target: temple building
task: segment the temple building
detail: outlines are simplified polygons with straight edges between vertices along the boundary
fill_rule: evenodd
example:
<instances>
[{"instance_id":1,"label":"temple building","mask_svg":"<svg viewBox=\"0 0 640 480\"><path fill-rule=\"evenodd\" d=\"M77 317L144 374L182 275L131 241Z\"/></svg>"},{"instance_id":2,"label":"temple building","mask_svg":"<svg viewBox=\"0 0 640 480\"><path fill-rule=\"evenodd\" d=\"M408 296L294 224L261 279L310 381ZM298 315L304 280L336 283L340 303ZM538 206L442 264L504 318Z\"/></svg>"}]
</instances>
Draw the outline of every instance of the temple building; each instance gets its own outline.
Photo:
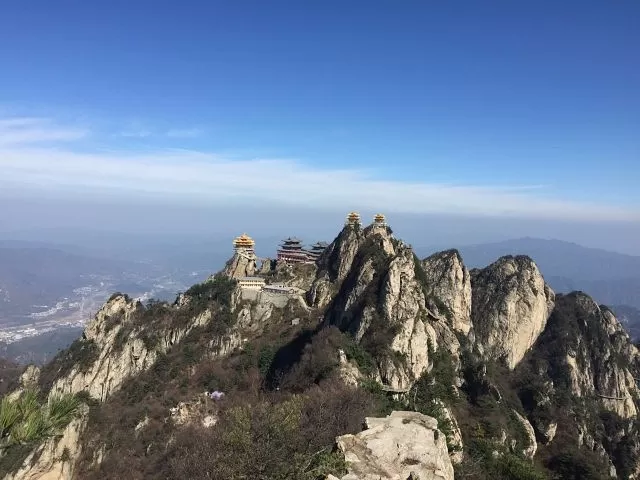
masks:
<instances>
[{"instance_id":1,"label":"temple building","mask_svg":"<svg viewBox=\"0 0 640 480\"><path fill-rule=\"evenodd\" d=\"M243 234L237 237L233 240L234 250L239 251L249 252L253 253L255 249L255 241L249 236L245 232Z\"/></svg>"},{"instance_id":2,"label":"temple building","mask_svg":"<svg viewBox=\"0 0 640 480\"><path fill-rule=\"evenodd\" d=\"M307 251L307 257L310 262L315 262L329 245L325 242L317 242L310 247Z\"/></svg>"},{"instance_id":3,"label":"temple building","mask_svg":"<svg viewBox=\"0 0 640 480\"><path fill-rule=\"evenodd\" d=\"M352 212L348 214L345 224L353 226L353 225L360 224L361 217L360 217L359 213L355 212Z\"/></svg>"},{"instance_id":4,"label":"temple building","mask_svg":"<svg viewBox=\"0 0 640 480\"><path fill-rule=\"evenodd\" d=\"M387 227L386 219L384 215L379 213L374 216L374 224L373 222L374 227Z\"/></svg>"},{"instance_id":5,"label":"temple building","mask_svg":"<svg viewBox=\"0 0 640 480\"><path fill-rule=\"evenodd\" d=\"M282 284L271 284L269 285L265 285L262 287L262 291L268 293L280 295L290 295L296 293L296 288Z\"/></svg>"},{"instance_id":6,"label":"temple building","mask_svg":"<svg viewBox=\"0 0 640 480\"><path fill-rule=\"evenodd\" d=\"M260 277L242 277L237 280L238 284L241 288L258 290L262 289L265 285L265 279Z\"/></svg>"},{"instance_id":7,"label":"temple building","mask_svg":"<svg viewBox=\"0 0 640 480\"><path fill-rule=\"evenodd\" d=\"M301 240L290 237L283 241L277 253L277 258L279 261L283 261L291 263L305 263L309 261L307 251L303 250Z\"/></svg>"}]
</instances>

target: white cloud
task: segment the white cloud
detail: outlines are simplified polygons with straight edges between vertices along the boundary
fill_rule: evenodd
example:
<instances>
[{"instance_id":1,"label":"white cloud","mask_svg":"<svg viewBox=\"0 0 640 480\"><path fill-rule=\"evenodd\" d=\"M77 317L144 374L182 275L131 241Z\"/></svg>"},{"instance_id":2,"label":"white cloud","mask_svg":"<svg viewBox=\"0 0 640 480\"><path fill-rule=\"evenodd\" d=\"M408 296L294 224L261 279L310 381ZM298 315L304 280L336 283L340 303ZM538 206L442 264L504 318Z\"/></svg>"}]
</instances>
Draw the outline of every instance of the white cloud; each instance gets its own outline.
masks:
<instances>
[{"instance_id":1,"label":"white cloud","mask_svg":"<svg viewBox=\"0 0 640 480\"><path fill-rule=\"evenodd\" d=\"M152 132L148 130L141 129L139 130L129 130L123 131L119 133L119 136L123 137L132 138L146 138L151 136Z\"/></svg>"},{"instance_id":2,"label":"white cloud","mask_svg":"<svg viewBox=\"0 0 640 480\"><path fill-rule=\"evenodd\" d=\"M33 144L47 142L66 142L80 139L88 134L86 129L56 124L51 119L28 117L11 117L7 118L0 118L0 146Z\"/></svg>"},{"instance_id":3,"label":"white cloud","mask_svg":"<svg viewBox=\"0 0 640 480\"><path fill-rule=\"evenodd\" d=\"M383 180L355 170L321 169L290 160L269 159L229 160L212 154L184 151L166 151L145 155L83 154L56 149L19 148L15 149L0 149L0 169L3 173L0 183L25 184L40 188L59 188L67 190L82 188L157 193L170 198L195 198L223 205L241 199L254 199L258 202L278 202L303 207L339 208L345 210L356 208L408 213L450 213L587 220L610 220L639 221L638 211L595 204L584 204L561 199L546 198L540 190L516 187L510 189L479 186L447 185Z\"/></svg>"},{"instance_id":4,"label":"white cloud","mask_svg":"<svg viewBox=\"0 0 640 480\"><path fill-rule=\"evenodd\" d=\"M171 129L166 132L166 136L173 138L194 138L202 136L205 132L199 128L191 128L189 129Z\"/></svg>"},{"instance_id":5,"label":"white cloud","mask_svg":"<svg viewBox=\"0 0 640 480\"><path fill-rule=\"evenodd\" d=\"M640 214L637 209L609 206L597 203L586 203L551 197L546 187L537 185L493 186L440 184L420 182L386 180L373 172L345 169L330 169L312 166L294 160L253 158L233 159L209 153L180 150L160 150L146 154L80 153L65 147L67 141L83 137L84 131L60 126L50 121L25 117L0 119L0 188L27 186L39 189L57 189L71 192L80 190L97 192L104 189L119 192L150 192L177 199L191 199L223 205L242 200L252 200L260 204L274 202L306 207L347 210L355 208L403 213L449 213L558 219L640 221ZM45 148L37 144L46 141L57 142L55 148Z\"/></svg>"}]
</instances>

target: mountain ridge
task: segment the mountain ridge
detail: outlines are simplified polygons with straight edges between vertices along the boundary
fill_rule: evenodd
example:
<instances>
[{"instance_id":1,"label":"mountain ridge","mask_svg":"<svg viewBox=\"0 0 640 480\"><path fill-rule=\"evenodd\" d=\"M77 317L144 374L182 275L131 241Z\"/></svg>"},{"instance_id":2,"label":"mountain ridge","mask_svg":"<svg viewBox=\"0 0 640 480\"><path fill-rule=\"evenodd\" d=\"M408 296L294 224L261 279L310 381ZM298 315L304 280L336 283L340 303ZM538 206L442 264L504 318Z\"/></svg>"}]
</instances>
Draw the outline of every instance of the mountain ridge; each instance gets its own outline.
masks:
<instances>
[{"instance_id":1,"label":"mountain ridge","mask_svg":"<svg viewBox=\"0 0 640 480\"><path fill-rule=\"evenodd\" d=\"M186 291L173 302L137 302L122 294L112 295L85 330L83 337L37 373L32 369L21 385L38 385L44 395L64 394L81 395L91 410L63 438L76 438L64 460L46 454L30 464L18 455L11 468L21 472L16 479L54 468L66 472L64 478L143 478L160 474L168 478L369 478L348 463L359 443L339 441L336 451L334 438L357 433L363 418L407 410L433 418L438 432L446 438L447 457L459 475L471 478L536 479L578 470L584 478L605 478L616 472L631 479L640 473L640 456L631 446L640 439L636 425L640 393L633 378L640 378L640 355L612 311L583 294L555 295L531 257L504 255L482 269L468 269L458 251L448 250L420 260L409 245L394 237L389 228L375 223L364 228L359 222L346 225L313 266L266 262L258 271L268 281L292 286L284 298L248 290L222 272ZM430 460L407 457L406 472L417 471ZM224 401L202 399L202 390L226 393ZM442 461L441 448L430 442L428 449ZM268 446L262 440L268 430L274 437Z\"/></svg>"}]
</instances>

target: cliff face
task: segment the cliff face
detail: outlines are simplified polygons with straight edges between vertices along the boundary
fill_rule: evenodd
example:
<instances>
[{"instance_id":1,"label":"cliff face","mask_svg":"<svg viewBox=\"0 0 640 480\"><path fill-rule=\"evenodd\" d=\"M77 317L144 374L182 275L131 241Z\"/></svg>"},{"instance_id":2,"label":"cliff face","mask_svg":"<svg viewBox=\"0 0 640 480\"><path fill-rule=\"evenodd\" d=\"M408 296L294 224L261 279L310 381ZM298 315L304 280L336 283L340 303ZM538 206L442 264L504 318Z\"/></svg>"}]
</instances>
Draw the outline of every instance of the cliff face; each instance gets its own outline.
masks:
<instances>
[{"instance_id":1,"label":"cliff face","mask_svg":"<svg viewBox=\"0 0 640 480\"><path fill-rule=\"evenodd\" d=\"M454 250L435 253L421 262L426 276L427 307L439 316L448 317L452 324L452 329L465 335L469 334L472 327L471 318L471 307L472 303L471 288L471 277L458 251Z\"/></svg>"},{"instance_id":2,"label":"cliff face","mask_svg":"<svg viewBox=\"0 0 640 480\"><path fill-rule=\"evenodd\" d=\"M309 304L318 308L324 308L328 305L336 291L350 272L358 250L364 239L364 234L362 229L359 225L346 226L331 244L325 250L318 260L318 273L309 290L308 295Z\"/></svg>"},{"instance_id":3,"label":"cliff face","mask_svg":"<svg viewBox=\"0 0 640 480\"><path fill-rule=\"evenodd\" d=\"M594 400L600 403L604 409L611 411L623 418L634 418L638 415L637 404L640 394L636 381L640 376L638 350L631 342L629 337L613 314L608 308L599 306L588 296L580 292L558 297L556 307L549 321L549 327L541 337L532 354L534 364L540 369L543 363L549 366L543 371L555 388L566 388L575 398Z\"/></svg>"},{"instance_id":4,"label":"cliff face","mask_svg":"<svg viewBox=\"0 0 640 480\"><path fill-rule=\"evenodd\" d=\"M515 257L503 257L485 269L473 271L471 280L472 290L472 317L477 345L487 357L503 359L512 370L535 342L544 328L553 308L555 295L545 282L536 265L530 258L522 256Z\"/></svg>"}]
</instances>

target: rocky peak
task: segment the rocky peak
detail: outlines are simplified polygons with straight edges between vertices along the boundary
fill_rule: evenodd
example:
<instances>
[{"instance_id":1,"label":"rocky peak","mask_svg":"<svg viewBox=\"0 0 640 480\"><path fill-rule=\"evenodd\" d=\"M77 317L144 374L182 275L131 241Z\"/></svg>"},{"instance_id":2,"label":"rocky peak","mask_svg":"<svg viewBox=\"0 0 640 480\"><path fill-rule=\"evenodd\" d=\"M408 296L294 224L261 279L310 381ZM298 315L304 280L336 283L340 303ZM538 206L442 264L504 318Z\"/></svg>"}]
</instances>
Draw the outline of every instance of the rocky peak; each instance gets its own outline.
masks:
<instances>
[{"instance_id":1,"label":"rocky peak","mask_svg":"<svg viewBox=\"0 0 640 480\"><path fill-rule=\"evenodd\" d=\"M252 256L243 251L236 251L232 257L225 263L224 273L231 278L240 278L254 275L258 269L255 256ZM270 262L266 262L261 268L268 269L272 268Z\"/></svg>"},{"instance_id":2,"label":"rocky peak","mask_svg":"<svg viewBox=\"0 0 640 480\"><path fill-rule=\"evenodd\" d=\"M109 328L110 323L116 322L124 323L128 323L141 305L139 302L132 299L127 294L116 293L107 300L98 311L95 316L87 325L83 334L84 338L88 340L104 340L104 335Z\"/></svg>"},{"instance_id":3,"label":"rocky peak","mask_svg":"<svg viewBox=\"0 0 640 480\"><path fill-rule=\"evenodd\" d=\"M193 287L183 295L172 305L162 302L153 302L145 306L125 295L115 294L105 303L85 329L82 338L76 341L68 350L48 364L41 382L48 389L51 381L50 392L74 393L85 391L93 398L103 401L123 384L125 380L150 368L160 356L181 340L193 329L208 324L219 312L221 305L207 296L214 292L221 297L227 296L228 309L232 309L232 290L235 283L221 275ZM212 345L213 353L230 348L229 342Z\"/></svg>"},{"instance_id":4,"label":"rocky peak","mask_svg":"<svg viewBox=\"0 0 640 480\"><path fill-rule=\"evenodd\" d=\"M549 321L549 328L541 340L546 340L546 345L542 352L547 354L558 372L566 372L566 376L554 375L554 382L560 385L565 384L576 397L595 398L607 409L625 418L635 417L638 412L636 400L640 395L635 379L640 377L638 366L638 352L619 322L609 309L601 307L589 296L581 292L575 292L571 294L558 296L556 307Z\"/></svg>"},{"instance_id":5,"label":"rocky peak","mask_svg":"<svg viewBox=\"0 0 640 480\"><path fill-rule=\"evenodd\" d=\"M433 418L416 412L404 411L395 411L385 418L366 418L367 429L355 435L345 435L337 438L338 449L344 454L349 473L340 480L402 480L413 479L436 480L454 480L454 469L448 454L445 435L438 428L438 422ZM329 476L327 480L338 480L333 476Z\"/></svg>"},{"instance_id":6,"label":"rocky peak","mask_svg":"<svg viewBox=\"0 0 640 480\"><path fill-rule=\"evenodd\" d=\"M350 256L347 263L338 262L340 266L351 265L341 281L336 277L336 283L329 283L328 277L321 274L312 287L312 292L319 292L321 288L330 293L324 317L326 323L338 326L341 330L349 332L376 358L380 379L387 386L397 389L407 389L429 366L429 346L437 348L436 332L426 320L427 312L423 290L416 276L414 254L411 248L394 238L388 228L376 225L368 227L362 231L352 227L346 227L334 244L336 249L340 247ZM353 243L347 244L344 239L349 239Z\"/></svg>"},{"instance_id":7,"label":"rocky peak","mask_svg":"<svg viewBox=\"0 0 640 480\"><path fill-rule=\"evenodd\" d=\"M555 294L545 282L535 263L527 256L504 256L486 268L471 271L472 301L472 310L471 314L477 347L488 357L504 360L509 369L513 369L535 342L544 329L553 308Z\"/></svg>"},{"instance_id":8,"label":"rocky peak","mask_svg":"<svg viewBox=\"0 0 640 480\"><path fill-rule=\"evenodd\" d=\"M330 245L325 250L319 259L318 262L320 272L325 275L328 280L332 282L340 282L345 279L352 265L361 243L364 241L364 233L359 224L354 225L346 225Z\"/></svg>"},{"instance_id":9,"label":"rocky peak","mask_svg":"<svg viewBox=\"0 0 640 480\"><path fill-rule=\"evenodd\" d=\"M464 264L462 258L457 250L449 250L436 253L421 261L425 276L425 287L427 298L427 307L437 315L446 317L449 321L453 330L466 335L471 331L471 306L472 302L471 287L471 276Z\"/></svg>"}]
</instances>

